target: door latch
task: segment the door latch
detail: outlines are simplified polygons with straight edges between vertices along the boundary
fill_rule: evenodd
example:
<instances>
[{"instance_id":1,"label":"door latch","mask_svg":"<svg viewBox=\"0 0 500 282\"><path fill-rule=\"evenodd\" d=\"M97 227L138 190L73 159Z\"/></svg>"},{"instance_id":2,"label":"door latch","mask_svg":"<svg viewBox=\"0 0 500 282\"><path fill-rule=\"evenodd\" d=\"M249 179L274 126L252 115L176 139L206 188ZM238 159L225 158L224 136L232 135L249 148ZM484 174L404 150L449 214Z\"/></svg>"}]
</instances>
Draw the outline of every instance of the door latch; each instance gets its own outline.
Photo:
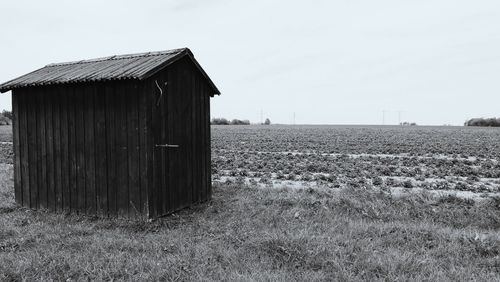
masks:
<instances>
[{"instance_id":1,"label":"door latch","mask_svg":"<svg viewBox=\"0 0 500 282\"><path fill-rule=\"evenodd\" d=\"M180 147L179 145L167 144L156 144L155 147L171 148L176 148Z\"/></svg>"}]
</instances>

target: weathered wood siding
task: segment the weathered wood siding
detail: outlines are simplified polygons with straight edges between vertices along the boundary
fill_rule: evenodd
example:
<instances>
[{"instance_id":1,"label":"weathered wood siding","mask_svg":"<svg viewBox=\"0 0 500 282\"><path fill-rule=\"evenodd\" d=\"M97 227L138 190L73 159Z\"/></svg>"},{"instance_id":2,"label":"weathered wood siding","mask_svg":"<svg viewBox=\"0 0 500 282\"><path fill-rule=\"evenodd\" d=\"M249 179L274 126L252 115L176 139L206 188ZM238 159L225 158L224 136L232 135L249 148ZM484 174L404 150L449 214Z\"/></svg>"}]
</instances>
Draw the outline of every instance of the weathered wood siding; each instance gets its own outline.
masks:
<instances>
[{"instance_id":1,"label":"weathered wood siding","mask_svg":"<svg viewBox=\"0 0 500 282\"><path fill-rule=\"evenodd\" d=\"M145 93L149 94L148 114L150 117L152 132L150 157L152 170L151 187L150 195L155 201L150 206L150 213L155 216L170 213L193 204L205 201L211 198L211 164L210 141L210 104L211 88L205 79L188 58L184 58L145 81ZM154 146L163 144L179 145L179 148L167 148Z\"/></svg>"},{"instance_id":2,"label":"weathered wood siding","mask_svg":"<svg viewBox=\"0 0 500 282\"><path fill-rule=\"evenodd\" d=\"M15 195L17 203L28 208L104 216L134 217L147 216L153 217L163 215L209 199L211 195L210 112L209 100L213 89L189 58L184 57L145 81L127 80L22 88L13 91L15 171ZM180 148L165 148L154 146L158 144L177 144ZM162 95L158 87L162 87Z\"/></svg>"},{"instance_id":3,"label":"weathered wood siding","mask_svg":"<svg viewBox=\"0 0 500 282\"><path fill-rule=\"evenodd\" d=\"M146 156L146 145L147 131L146 124L139 113L146 103L136 81L116 81L112 82L87 83L15 89L13 93L15 168L15 193L17 203L23 206L36 209L41 208L56 211L72 212L93 215L114 215L132 217L148 214L147 191L148 181L140 181L142 176L147 175L148 168L145 161L140 162L141 156Z\"/></svg>"}]
</instances>

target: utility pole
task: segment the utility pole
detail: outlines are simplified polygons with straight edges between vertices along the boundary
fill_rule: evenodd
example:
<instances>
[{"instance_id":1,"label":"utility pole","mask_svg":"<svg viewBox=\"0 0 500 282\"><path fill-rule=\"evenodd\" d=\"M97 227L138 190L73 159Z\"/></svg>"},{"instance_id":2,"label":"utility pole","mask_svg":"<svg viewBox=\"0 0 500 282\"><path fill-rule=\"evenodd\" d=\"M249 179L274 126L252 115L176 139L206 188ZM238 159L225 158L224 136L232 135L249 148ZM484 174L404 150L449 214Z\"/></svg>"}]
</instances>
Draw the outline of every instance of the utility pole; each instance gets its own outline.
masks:
<instances>
[{"instance_id":1,"label":"utility pole","mask_svg":"<svg viewBox=\"0 0 500 282\"><path fill-rule=\"evenodd\" d=\"M293 125L297 124L296 123L296 115L294 111L293 116Z\"/></svg>"},{"instance_id":2,"label":"utility pole","mask_svg":"<svg viewBox=\"0 0 500 282\"><path fill-rule=\"evenodd\" d=\"M261 108L260 117L260 124L263 124L263 111Z\"/></svg>"},{"instance_id":3,"label":"utility pole","mask_svg":"<svg viewBox=\"0 0 500 282\"><path fill-rule=\"evenodd\" d=\"M398 110L398 119L399 125L403 125L401 123L401 113L404 112L400 110L399 112Z\"/></svg>"},{"instance_id":4,"label":"utility pole","mask_svg":"<svg viewBox=\"0 0 500 282\"><path fill-rule=\"evenodd\" d=\"M385 125L385 115L387 111L386 110L382 110L382 125Z\"/></svg>"}]
</instances>

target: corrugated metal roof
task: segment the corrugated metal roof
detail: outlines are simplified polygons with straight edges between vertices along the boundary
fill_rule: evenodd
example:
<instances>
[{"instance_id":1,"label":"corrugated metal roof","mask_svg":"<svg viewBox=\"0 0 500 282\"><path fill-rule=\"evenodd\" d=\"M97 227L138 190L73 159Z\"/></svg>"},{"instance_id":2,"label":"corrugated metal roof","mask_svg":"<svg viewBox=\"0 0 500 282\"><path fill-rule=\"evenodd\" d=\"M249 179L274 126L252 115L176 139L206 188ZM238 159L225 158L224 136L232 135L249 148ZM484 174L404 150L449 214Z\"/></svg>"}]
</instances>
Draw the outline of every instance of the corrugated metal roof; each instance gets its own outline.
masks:
<instances>
[{"instance_id":1,"label":"corrugated metal roof","mask_svg":"<svg viewBox=\"0 0 500 282\"><path fill-rule=\"evenodd\" d=\"M36 86L58 84L129 79L136 79L141 80L149 77L180 58L188 55L193 61L197 67L207 79L214 89L215 94L221 94L216 87L195 59L189 48L183 48L165 51L123 55L71 62L51 64L27 74L0 85L0 91L5 92L16 88Z\"/></svg>"}]
</instances>

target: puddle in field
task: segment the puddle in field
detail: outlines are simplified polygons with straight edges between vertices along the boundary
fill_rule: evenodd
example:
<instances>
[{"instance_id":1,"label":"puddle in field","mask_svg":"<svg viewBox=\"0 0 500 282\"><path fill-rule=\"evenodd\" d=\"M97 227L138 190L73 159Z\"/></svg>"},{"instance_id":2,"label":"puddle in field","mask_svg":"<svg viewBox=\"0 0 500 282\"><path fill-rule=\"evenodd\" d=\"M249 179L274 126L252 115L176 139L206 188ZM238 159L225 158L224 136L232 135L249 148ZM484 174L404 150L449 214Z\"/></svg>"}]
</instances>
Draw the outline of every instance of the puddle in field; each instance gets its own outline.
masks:
<instances>
[{"instance_id":1,"label":"puddle in field","mask_svg":"<svg viewBox=\"0 0 500 282\"><path fill-rule=\"evenodd\" d=\"M335 187L331 184L321 184L315 181L280 180L272 179L274 180L266 180L262 181L262 179L257 177L243 177L222 176L213 179L213 182L220 183L226 183L228 182L237 184L239 183L253 187L277 189L296 189L298 190L311 188L325 190L335 190L349 187L344 182L337 187ZM396 186L389 188L394 195L398 196L410 193L419 193L425 191L438 196L444 196L453 195L460 198L478 200L484 199L493 196L500 196L499 188L488 191L477 192L471 191L464 191L449 189L442 189L436 190L430 189L426 189L419 187L408 188ZM435 179L435 181L446 181L442 179ZM373 189L380 189L376 187Z\"/></svg>"},{"instance_id":2,"label":"puddle in field","mask_svg":"<svg viewBox=\"0 0 500 282\"><path fill-rule=\"evenodd\" d=\"M474 193L491 192L500 192L500 178L481 178L471 179L467 177L455 176L417 178L409 176L380 176L384 184L391 187L420 188L430 190L438 190L469 191ZM303 187L314 187L341 188L346 186L346 184L353 181L350 176L339 174L332 180L328 181L332 175L328 173L311 173L306 179L301 176L292 175L292 178L287 174L269 173L266 177L256 176L254 172L244 171L249 175L245 176L238 176L232 175L233 171L227 170L220 170L221 176L216 176L213 181L220 182L224 182L228 181L235 182L242 181L246 184L250 184L264 186L272 185L277 186ZM363 183L379 186L372 183L373 179L366 179L362 177ZM411 185L409 187L405 185L408 181Z\"/></svg>"},{"instance_id":3,"label":"puddle in field","mask_svg":"<svg viewBox=\"0 0 500 282\"><path fill-rule=\"evenodd\" d=\"M241 177L225 176L221 176L212 180L213 182L222 183L239 183L251 186L262 188L288 188L292 189L315 188L331 188L331 187L320 185L316 182L308 181L284 180L265 180L261 178L255 177Z\"/></svg>"}]
</instances>

